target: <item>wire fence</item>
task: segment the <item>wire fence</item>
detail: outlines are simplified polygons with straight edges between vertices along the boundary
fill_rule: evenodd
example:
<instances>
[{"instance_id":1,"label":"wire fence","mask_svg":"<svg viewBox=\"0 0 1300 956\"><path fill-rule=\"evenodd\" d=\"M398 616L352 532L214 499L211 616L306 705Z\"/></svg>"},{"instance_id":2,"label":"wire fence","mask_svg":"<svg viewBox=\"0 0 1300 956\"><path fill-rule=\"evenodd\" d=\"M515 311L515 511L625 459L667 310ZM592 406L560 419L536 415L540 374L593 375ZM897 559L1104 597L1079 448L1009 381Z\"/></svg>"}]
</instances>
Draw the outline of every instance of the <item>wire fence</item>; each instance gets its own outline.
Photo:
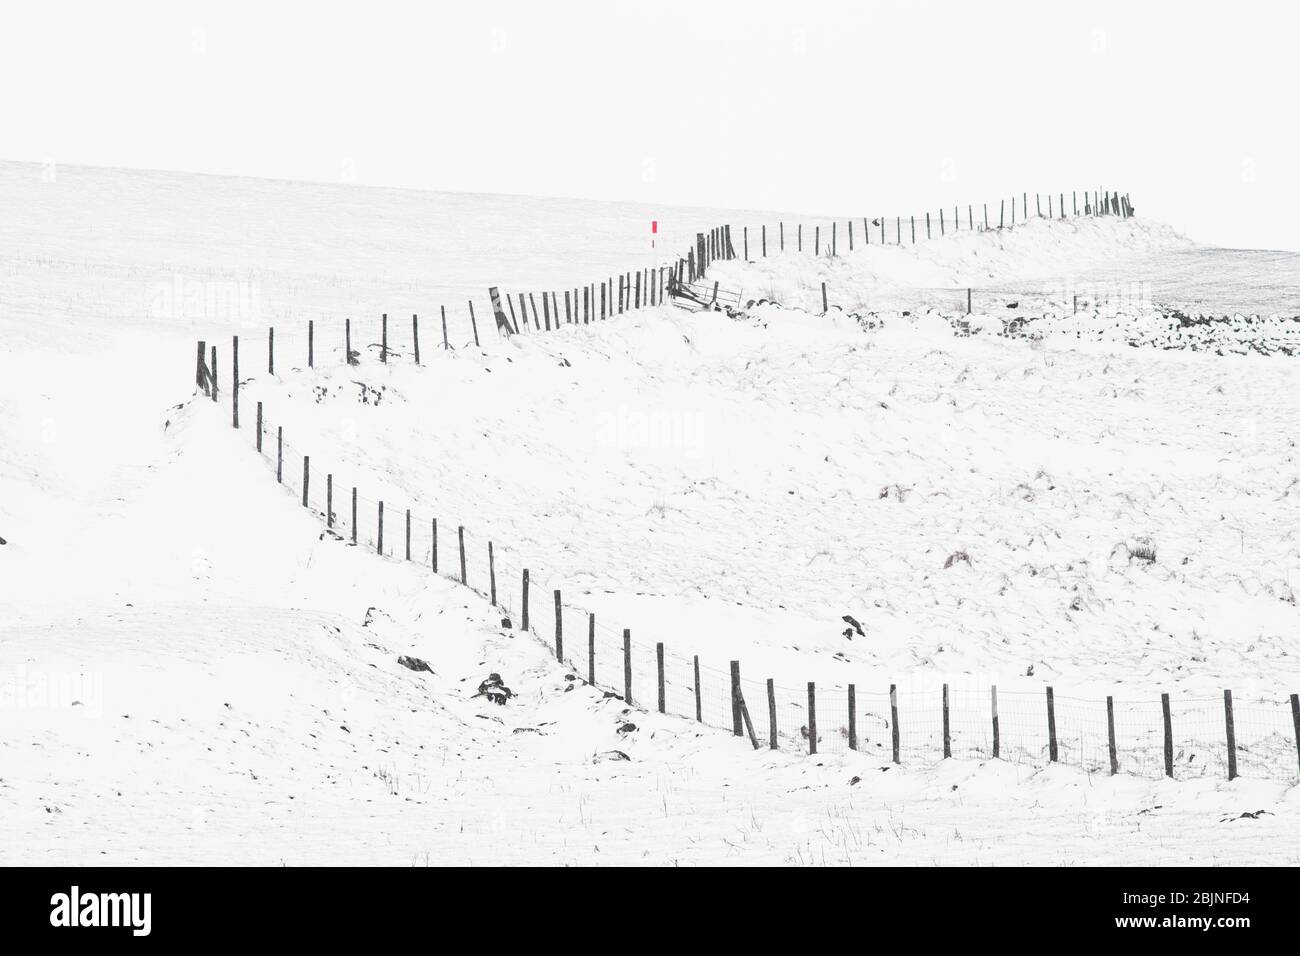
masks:
<instances>
[{"instance_id":1,"label":"wire fence","mask_svg":"<svg viewBox=\"0 0 1300 956\"><path fill-rule=\"evenodd\" d=\"M1057 761L1093 772L1120 772L1145 777L1242 776L1289 779L1300 775L1300 699L1284 698L1088 699L1053 693L977 688L900 689L839 684L793 686L748 674L739 662L723 662L641 639L633 629L587 610L507 544L490 539L473 528L400 501L381 501L363 494L355 478L335 473L290 440L259 404L253 428L242 428L287 496L316 516L336 540L394 561L409 562L466 587L501 610L504 619L546 644L573 676L645 710L672 714L748 737L752 725L755 747L819 753L855 750L905 764L925 764L944 757L1005 760L1034 767Z\"/></svg>"},{"instance_id":2,"label":"wire fence","mask_svg":"<svg viewBox=\"0 0 1300 956\"><path fill-rule=\"evenodd\" d=\"M1035 766L1058 762L1101 772L1184 779L1202 776L1293 778L1300 774L1300 701L1294 693L1288 698L1220 699L1094 700L1037 692L975 688L905 689L840 684L792 686L749 674L738 661L721 662L641 639L633 629L594 614L531 566L526 556L460 522L426 512L411 502L381 501L364 495L356 477L336 474L287 439L259 401L253 428L242 427L286 494L317 517L336 540L395 561L409 562L468 588L500 609L507 622L546 643L574 676L645 710L672 714L751 738L755 747L812 752L862 751L901 763L925 763L947 757L1003 760ZM713 260L736 257L729 225L697 235L697 246L663 272L646 270L559 293L543 294L540 314L536 294L517 295L518 311L510 315L495 297L491 320L502 335L581 324L663 301L664 282L698 280ZM440 309L431 339L417 316L409 323L352 324L331 330L268 330L266 366L300 368L327 362L419 362L421 349L462 347L466 330ZM219 400L215 359L200 342L197 385L215 401ZM1132 214L1126 197L1100 198L1100 192L1085 201L1086 214ZM476 343L484 331L470 302L462 314ZM832 230L832 255L839 239Z\"/></svg>"}]
</instances>

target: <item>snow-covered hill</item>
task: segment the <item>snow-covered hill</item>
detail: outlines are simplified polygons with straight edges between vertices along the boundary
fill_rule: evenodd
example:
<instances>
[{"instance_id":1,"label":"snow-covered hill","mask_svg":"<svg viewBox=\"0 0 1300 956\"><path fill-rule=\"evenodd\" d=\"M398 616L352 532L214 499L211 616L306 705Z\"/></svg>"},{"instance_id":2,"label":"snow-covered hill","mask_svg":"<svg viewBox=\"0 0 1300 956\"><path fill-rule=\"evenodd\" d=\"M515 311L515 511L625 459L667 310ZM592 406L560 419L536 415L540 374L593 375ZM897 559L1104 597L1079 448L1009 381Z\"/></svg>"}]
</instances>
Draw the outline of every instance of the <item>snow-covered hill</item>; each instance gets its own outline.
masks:
<instances>
[{"instance_id":1,"label":"snow-covered hill","mask_svg":"<svg viewBox=\"0 0 1300 956\"><path fill-rule=\"evenodd\" d=\"M375 267L395 228L390 193L90 171L99 205L74 192L36 199L3 168L10 208L0 250L0 691L0 863L22 862L916 862L1179 862L1275 862L1300 809L1294 780L1208 776L1170 782L988 760L890 762L884 753L771 753L689 720L644 713L587 687L470 590L332 538L276 484L249 447L254 402L343 487L437 513L529 562L544 604L552 584L638 635L719 666L738 656L751 677L927 692L946 680L978 702L987 683L1032 694L1051 682L1065 695L1209 700L1230 685L1244 705L1297 689L1293 445L1295 377L1290 361L952 333L946 320L896 315L873 331L845 314L761 306L745 320L661 310L452 353L426 349L424 364L303 367L303 324L335 338L344 315L431 313L436 301L408 244L394 245L406 273L389 277ZM1072 267L1121 268L1126 255L1184 254L1186 243L1162 229L1118 223L1027 226L1033 248L1052 247L1047 266L1030 270L1015 237L969 236L787 268L836 271L843 287L968 284L966 262L992 260L990 286ZM598 243L501 257L466 282L562 283L556 265L583 273L627 265ZM193 340L204 337L226 351L230 333L242 335L243 430L229 428L229 406L193 397ZM256 314L152 309L160 283L237 279L240 261L259 285ZM223 219L220 200L251 190L280 205L254 230L246 213ZM557 210L522 201L500 220L544 235ZM773 260L718 268L748 290L780 276ZM279 324L276 376L259 363L268 314ZM504 707L475 693L493 672L514 692ZM400 235L437 231L435 214L412 207ZM488 216L474 204L445 220L444 234ZM843 613L862 621L865 636L843 637ZM1155 545L1154 563L1129 556L1143 538ZM419 305L389 304L404 282Z\"/></svg>"}]
</instances>

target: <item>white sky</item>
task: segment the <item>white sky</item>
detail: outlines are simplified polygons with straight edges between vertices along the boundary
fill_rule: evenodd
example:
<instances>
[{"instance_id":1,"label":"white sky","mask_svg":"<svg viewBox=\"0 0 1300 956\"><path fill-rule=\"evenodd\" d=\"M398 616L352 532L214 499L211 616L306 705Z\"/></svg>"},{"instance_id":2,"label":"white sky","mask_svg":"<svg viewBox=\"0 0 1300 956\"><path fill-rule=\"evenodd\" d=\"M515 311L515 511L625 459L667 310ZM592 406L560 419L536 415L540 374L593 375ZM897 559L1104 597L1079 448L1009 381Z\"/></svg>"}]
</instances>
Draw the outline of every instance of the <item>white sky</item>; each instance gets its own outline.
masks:
<instances>
[{"instance_id":1,"label":"white sky","mask_svg":"<svg viewBox=\"0 0 1300 956\"><path fill-rule=\"evenodd\" d=\"M1030 192L1106 186L1131 193L1138 213L1170 222L1199 240L1237 246L1300 249L1296 56L1300 8L1295 2L1144 3L800 2L501 2L497 3L39 2L6 3L0 22L0 158L47 162L154 168L465 191L504 192L853 215L906 213Z\"/></svg>"}]
</instances>

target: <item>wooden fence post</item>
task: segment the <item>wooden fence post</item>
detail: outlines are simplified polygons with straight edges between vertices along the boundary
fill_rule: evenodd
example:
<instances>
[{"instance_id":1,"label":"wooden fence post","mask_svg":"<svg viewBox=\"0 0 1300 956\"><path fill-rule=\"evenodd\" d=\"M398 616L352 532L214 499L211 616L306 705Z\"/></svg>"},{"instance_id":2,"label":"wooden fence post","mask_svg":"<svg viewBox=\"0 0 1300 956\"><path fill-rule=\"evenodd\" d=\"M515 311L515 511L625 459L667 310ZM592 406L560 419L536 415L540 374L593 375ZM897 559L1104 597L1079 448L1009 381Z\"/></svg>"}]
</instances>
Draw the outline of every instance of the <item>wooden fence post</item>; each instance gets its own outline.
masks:
<instances>
[{"instance_id":1,"label":"wooden fence post","mask_svg":"<svg viewBox=\"0 0 1300 956\"><path fill-rule=\"evenodd\" d=\"M664 645L661 641L656 644L656 650L658 681L658 710L661 714L666 713L666 689L665 678Z\"/></svg>"},{"instance_id":2,"label":"wooden fence post","mask_svg":"<svg viewBox=\"0 0 1300 956\"><path fill-rule=\"evenodd\" d=\"M219 384L217 356L217 349L215 345L210 346L210 372L211 398L214 403L218 402Z\"/></svg>"},{"instance_id":3,"label":"wooden fence post","mask_svg":"<svg viewBox=\"0 0 1300 956\"><path fill-rule=\"evenodd\" d=\"M309 507L309 456L303 456L303 477L302 506L305 508Z\"/></svg>"},{"instance_id":4,"label":"wooden fence post","mask_svg":"<svg viewBox=\"0 0 1300 956\"><path fill-rule=\"evenodd\" d=\"M596 684L596 667L595 663L596 651L596 631L595 616L594 612L589 612L588 645L588 683L593 686Z\"/></svg>"},{"instance_id":5,"label":"wooden fence post","mask_svg":"<svg viewBox=\"0 0 1300 956\"><path fill-rule=\"evenodd\" d=\"M358 499L357 488L353 485L351 496L351 543L355 546L358 542Z\"/></svg>"},{"instance_id":6,"label":"wooden fence post","mask_svg":"<svg viewBox=\"0 0 1300 956\"><path fill-rule=\"evenodd\" d=\"M472 300L467 300L469 315L470 315L473 335L476 348L480 347L479 335L477 331L477 326L476 319L473 307Z\"/></svg>"},{"instance_id":7,"label":"wooden fence post","mask_svg":"<svg viewBox=\"0 0 1300 956\"><path fill-rule=\"evenodd\" d=\"M943 757L946 759L951 757L950 716L949 697L949 685L945 682L942 686L942 717L943 739Z\"/></svg>"},{"instance_id":8,"label":"wooden fence post","mask_svg":"<svg viewBox=\"0 0 1300 956\"><path fill-rule=\"evenodd\" d=\"M1108 694L1106 699L1108 744L1108 752L1111 776L1118 773L1118 763L1114 716L1114 705L1112 696Z\"/></svg>"},{"instance_id":9,"label":"wooden fence post","mask_svg":"<svg viewBox=\"0 0 1300 956\"><path fill-rule=\"evenodd\" d=\"M699 656L694 654L693 661L694 690L695 702L695 713L697 722L702 722L702 692L700 674Z\"/></svg>"},{"instance_id":10,"label":"wooden fence post","mask_svg":"<svg viewBox=\"0 0 1300 956\"><path fill-rule=\"evenodd\" d=\"M409 562L411 559L411 511L408 507L405 511L405 549L404 547L405 560Z\"/></svg>"},{"instance_id":11,"label":"wooden fence post","mask_svg":"<svg viewBox=\"0 0 1300 956\"><path fill-rule=\"evenodd\" d=\"M524 631L529 631L529 610L528 606L529 590L529 570L525 568L522 575L522 593L521 597L522 613L521 629Z\"/></svg>"},{"instance_id":12,"label":"wooden fence post","mask_svg":"<svg viewBox=\"0 0 1300 956\"><path fill-rule=\"evenodd\" d=\"M555 609L555 648L556 660L563 663L563 644L562 599L560 589L555 589L553 593Z\"/></svg>"},{"instance_id":13,"label":"wooden fence post","mask_svg":"<svg viewBox=\"0 0 1300 956\"><path fill-rule=\"evenodd\" d=\"M353 365L351 344L350 325L350 318L345 319L345 364L349 365Z\"/></svg>"},{"instance_id":14,"label":"wooden fence post","mask_svg":"<svg viewBox=\"0 0 1300 956\"><path fill-rule=\"evenodd\" d=\"M431 544L432 572L438 574L438 521L434 517L431 522Z\"/></svg>"},{"instance_id":15,"label":"wooden fence post","mask_svg":"<svg viewBox=\"0 0 1300 956\"><path fill-rule=\"evenodd\" d=\"M464 526L458 526L458 539L459 551L460 573L460 583L467 586L467 576L466 555L464 537Z\"/></svg>"},{"instance_id":16,"label":"wooden fence post","mask_svg":"<svg viewBox=\"0 0 1300 956\"><path fill-rule=\"evenodd\" d=\"M997 691L996 685L992 685L991 690L991 709L993 750L992 755L994 759L1000 758L1000 727L998 710Z\"/></svg>"},{"instance_id":17,"label":"wooden fence post","mask_svg":"<svg viewBox=\"0 0 1300 956\"><path fill-rule=\"evenodd\" d=\"M1237 777L1237 768L1234 717L1233 712L1231 691L1225 688L1224 693L1225 725L1227 747L1228 777L1230 781Z\"/></svg>"},{"instance_id":18,"label":"wooden fence post","mask_svg":"<svg viewBox=\"0 0 1300 956\"><path fill-rule=\"evenodd\" d=\"M808 682L807 686L808 702L808 724L809 752L811 756L817 754L817 737L816 718L815 695L815 686L814 682Z\"/></svg>"},{"instance_id":19,"label":"wooden fence post","mask_svg":"<svg viewBox=\"0 0 1300 956\"><path fill-rule=\"evenodd\" d=\"M821 288L823 303L823 314L828 314L828 304L826 282L821 282Z\"/></svg>"},{"instance_id":20,"label":"wooden fence post","mask_svg":"<svg viewBox=\"0 0 1300 956\"><path fill-rule=\"evenodd\" d=\"M383 312L381 322L381 363L387 363L388 352L388 348L387 344L388 340L387 329L388 331L387 314Z\"/></svg>"},{"instance_id":21,"label":"wooden fence post","mask_svg":"<svg viewBox=\"0 0 1300 956\"><path fill-rule=\"evenodd\" d=\"M767 254L766 251L766 226L764 223L761 227L761 248L762 256L765 258Z\"/></svg>"},{"instance_id":22,"label":"wooden fence post","mask_svg":"<svg viewBox=\"0 0 1300 956\"><path fill-rule=\"evenodd\" d=\"M1049 744L1049 760L1056 763L1058 759L1058 747L1056 730L1053 687L1047 686L1046 692Z\"/></svg>"},{"instance_id":23,"label":"wooden fence post","mask_svg":"<svg viewBox=\"0 0 1300 956\"><path fill-rule=\"evenodd\" d=\"M384 502L378 500L377 521L378 530L377 537L377 553L382 556L384 552L383 543L384 517Z\"/></svg>"},{"instance_id":24,"label":"wooden fence post","mask_svg":"<svg viewBox=\"0 0 1300 956\"><path fill-rule=\"evenodd\" d=\"M206 366L206 342L201 340L197 342L196 375L196 387L201 390L205 396L210 395L210 391Z\"/></svg>"},{"instance_id":25,"label":"wooden fence post","mask_svg":"<svg viewBox=\"0 0 1300 956\"><path fill-rule=\"evenodd\" d=\"M239 429L239 336L232 336L232 422L234 428Z\"/></svg>"},{"instance_id":26,"label":"wooden fence post","mask_svg":"<svg viewBox=\"0 0 1300 956\"><path fill-rule=\"evenodd\" d=\"M444 350L450 350L447 327L445 305L440 307L442 329ZM536 317L534 308L534 324L536 324Z\"/></svg>"},{"instance_id":27,"label":"wooden fence post","mask_svg":"<svg viewBox=\"0 0 1300 956\"><path fill-rule=\"evenodd\" d=\"M256 409L256 451L261 455L263 448L263 406L261 401L258 401Z\"/></svg>"},{"instance_id":28,"label":"wooden fence post","mask_svg":"<svg viewBox=\"0 0 1300 956\"><path fill-rule=\"evenodd\" d=\"M1300 694L1292 694L1290 697L1294 734L1297 750L1297 758L1300 762Z\"/></svg>"},{"instance_id":29,"label":"wooden fence post","mask_svg":"<svg viewBox=\"0 0 1300 956\"><path fill-rule=\"evenodd\" d=\"M420 364L419 332L418 321L418 314L412 314L412 327L413 345L414 361L416 365Z\"/></svg>"},{"instance_id":30,"label":"wooden fence post","mask_svg":"<svg viewBox=\"0 0 1300 956\"><path fill-rule=\"evenodd\" d=\"M772 751L778 749L778 727L775 697L774 682L773 678L768 678L766 684L769 713L769 746Z\"/></svg>"},{"instance_id":31,"label":"wooden fence post","mask_svg":"<svg viewBox=\"0 0 1300 956\"><path fill-rule=\"evenodd\" d=\"M896 684L890 684L891 726L892 748L892 759L895 764L900 764L900 736L896 688Z\"/></svg>"},{"instance_id":32,"label":"wooden fence post","mask_svg":"<svg viewBox=\"0 0 1300 956\"><path fill-rule=\"evenodd\" d=\"M277 458L276 475L278 483L282 483L283 445L282 426L277 426Z\"/></svg>"},{"instance_id":33,"label":"wooden fence post","mask_svg":"<svg viewBox=\"0 0 1300 956\"><path fill-rule=\"evenodd\" d=\"M851 682L847 687L848 709L848 725L849 747L852 750L857 750L856 711L855 690L855 685Z\"/></svg>"},{"instance_id":34,"label":"wooden fence post","mask_svg":"<svg viewBox=\"0 0 1300 956\"><path fill-rule=\"evenodd\" d=\"M814 253L815 257L819 257L820 253L820 227L818 224L815 228L815 236Z\"/></svg>"},{"instance_id":35,"label":"wooden fence post","mask_svg":"<svg viewBox=\"0 0 1300 956\"><path fill-rule=\"evenodd\" d=\"M744 261L749 262L748 249L748 227L744 226L742 229L742 252Z\"/></svg>"},{"instance_id":36,"label":"wooden fence post","mask_svg":"<svg viewBox=\"0 0 1300 956\"><path fill-rule=\"evenodd\" d=\"M1170 700L1168 693L1161 693L1161 703L1163 715L1164 745L1164 757L1166 776L1172 778L1174 774L1173 765L1173 745Z\"/></svg>"},{"instance_id":37,"label":"wooden fence post","mask_svg":"<svg viewBox=\"0 0 1300 956\"><path fill-rule=\"evenodd\" d=\"M332 530L334 521L334 515L332 505L332 473L327 473L326 488L327 493L326 498L326 510L327 528Z\"/></svg>"},{"instance_id":38,"label":"wooden fence post","mask_svg":"<svg viewBox=\"0 0 1300 956\"><path fill-rule=\"evenodd\" d=\"M730 664L731 699L733 722L733 734L738 737L743 736L742 721L740 709L740 685L739 662L734 660Z\"/></svg>"},{"instance_id":39,"label":"wooden fence post","mask_svg":"<svg viewBox=\"0 0 1300 956\"><path fill-rule=\"evenodd\" d=\"M268 375L274 375L274 327L269 327L268 332Z\"/></svg>"},{"instance_id":40,"label":"wooden fence post","mask_svg":"<svg viewBox=\"0 0 1300 956\"><path fill-rule=\"evenodd\" d=\"M308 320L308 368L314 368L314 320Z\"/></svg>"},{"instance_id":41,"label":"wooden fence post","mask_svg":"<svg viewBox=\"0 0 1300 956\"><path fill-rule=\"evenodd\" d=\"M625 628L623 632L624 668L624 681L625 691L624 700L629 706L633 706L632 681L631 644L630 629Z\"/></svg>"},{"instance_id":42,"label":"wooden fence post","mask_svg":"<svg viewBox=\"0 0 1300 956\"><path fill-rule=\"evenodd\" d=\"M488 544L489 569L490 597L490 602L493 607L497 606L496 584L493 542L489 541Z\"/></svg>"}]
</instances>

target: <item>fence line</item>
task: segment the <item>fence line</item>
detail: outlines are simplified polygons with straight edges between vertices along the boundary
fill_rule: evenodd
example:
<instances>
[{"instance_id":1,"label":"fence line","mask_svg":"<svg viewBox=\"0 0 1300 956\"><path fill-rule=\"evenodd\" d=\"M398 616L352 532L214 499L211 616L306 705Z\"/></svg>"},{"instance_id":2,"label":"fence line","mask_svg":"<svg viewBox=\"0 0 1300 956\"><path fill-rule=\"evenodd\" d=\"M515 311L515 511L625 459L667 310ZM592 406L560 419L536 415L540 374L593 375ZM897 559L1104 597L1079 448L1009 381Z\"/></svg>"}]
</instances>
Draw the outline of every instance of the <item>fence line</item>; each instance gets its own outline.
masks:
<instances>
[{"instance_id":1,"label":"fence line","mask_svg":"<svg viewBox=\"0 0 1300 956\"><path fill-rule=\"evenodd\" d=\"M425 345L451 350L470 346L481 347L484 322L493 323L499 337L555 331L567 325L587 325L635 310L664 304L673 285L700 281L715 261L749 260L749 227L742 227L741 256L737 256L730 225L720 225L696 234L695 246L663 265L643 266L580 285L542 291L506 292L495 286L488 288L490 310L478 309L470 298L463 309L440 304L437 314L411 314L409 326L405 317L381 313L377 338L372 324L364 326L345 316L341 338L317 328L317 320L307 320L305 337L271 325L266 332L267 371L273 375L277 354L282 360L288 348L311 368L318 363L355 364L368 354L383 364L393 361L421 362L421 331ZM998 225L975 219L974 204L967 204L965 232L1010 228L1031 218L1060 218L1135 215L1127 193L1099 190L1059 192L1055 213L1050 193L1044 208L1041 194L1035 194L1035 213L1028 214L1030 193L1010 197L1010 219L1006 200L999 200ZM917 216L894 216L891 244L888 217L862 217L860 231L855 229L858 220L830 220L831 234L823 244L821 224L813 227L812 254L840 255L839 226L843 221L848 250L873 243L903 245L918 242ZM922 213L924 238L935 238L963 230L960 204L954 206L952 215ZM786 252L786 222L778 222L775 252ZM804 252L804 224L797 223L794 230L794 251ZM768 227L761 225L758 250L764 258L769 255ZM1065 197L1071 197L1070 212L1066 213ZM982 219L990 204L981 204Z\"/></svg>"},{"instance_id":2,"label":"fence line","mask_svg":"<svg viewBox=\"0 0 1300 956\"><path fill-rule=\"evenodd\" d=\"M1295 694L1288 700L1209 698L1098 701L1045 692L955 688L919 692L851 685L793 687L751 675L735 660L723 668L636 637L635 631L564 597L564 588L541 577L524 557L466 525L442 521L403 502L375 500L334 472L321 473L320 460L294 445L258 402L253 445L286 494L319 518L337 541L376 552L382 558L415 564L464 586L499 608L505 621L546 644L575 677L627 700L631 706L676 715L749 738L759 747L811 752L862 751L899 763L925 762L943 757L1001 759L1030 766L1058 762L1097 772L1188 778L1203 776L1294 777L1300 766L1300 705Z\"/></svg>"},{"instance_id":3,"label":"fence line","mask_svg":"<svg viewBox=\"0 0 1300 956\"><path fill-rule=\"evenodd\" d=\"M319 461L287 441L258 401L253 445L285 490L326 524L327 533L346 544L376 551L383 558L416 564L466 587L501 610L506 621L546 643L576 677L624 698L629 705L692 719L774 749L875 752L897 763L950 757L997 758L1025 764L1067 763L1090 771L1184 778L1207 775L1296 776L1300 767L1300 699L1276 700L1207 699L1098 701L1044 693L942 687L942 692L871 689L864 685L787 687L770 678L754 679L734 660L725 670L637 638L632 630L564 598L564 589L540 578L522 555L462 524L444 524L402 502L372 500L330 471L321 476ZM565 291L565 324L586 324L662 301L665 285L699 280L714 260L736 258L729 225L696 235L696 246L671 266L613 277L582 287L582 312L577 289ZM560 328L559 295L542 293L540 320L534 294L517 294L518 309L494 287L490 292L499 335L527 329L530 313L534 332ZM409 345L392 340L385 314L378 344L353 340L351 320L345 320L341 360L356 365L364 348L384 363L403 357L419 362L420 317L412 316ZM218 402L216 347L199 342L195 388ZM1133 215L1126 196L1094 197L1084 205L1088 215ZM239 429L238 339L232 339L232 425ZM306 353L309 368L322 353L314 323L308 323ZM267 335L267 372L274 372L275 331ZM451 349L444 310L440 310L442 348ZM835 255L839 229L833 226L829 249ZM820 252L820 226L814 231L814 252ZM554 617L546 613L546 598L553 597ZM803 228L798 224L795 235L801 250ZM784 249L784 222L777 235ZM747 253L748 229L741 247Z\"/></svg>"}]
</instances>

